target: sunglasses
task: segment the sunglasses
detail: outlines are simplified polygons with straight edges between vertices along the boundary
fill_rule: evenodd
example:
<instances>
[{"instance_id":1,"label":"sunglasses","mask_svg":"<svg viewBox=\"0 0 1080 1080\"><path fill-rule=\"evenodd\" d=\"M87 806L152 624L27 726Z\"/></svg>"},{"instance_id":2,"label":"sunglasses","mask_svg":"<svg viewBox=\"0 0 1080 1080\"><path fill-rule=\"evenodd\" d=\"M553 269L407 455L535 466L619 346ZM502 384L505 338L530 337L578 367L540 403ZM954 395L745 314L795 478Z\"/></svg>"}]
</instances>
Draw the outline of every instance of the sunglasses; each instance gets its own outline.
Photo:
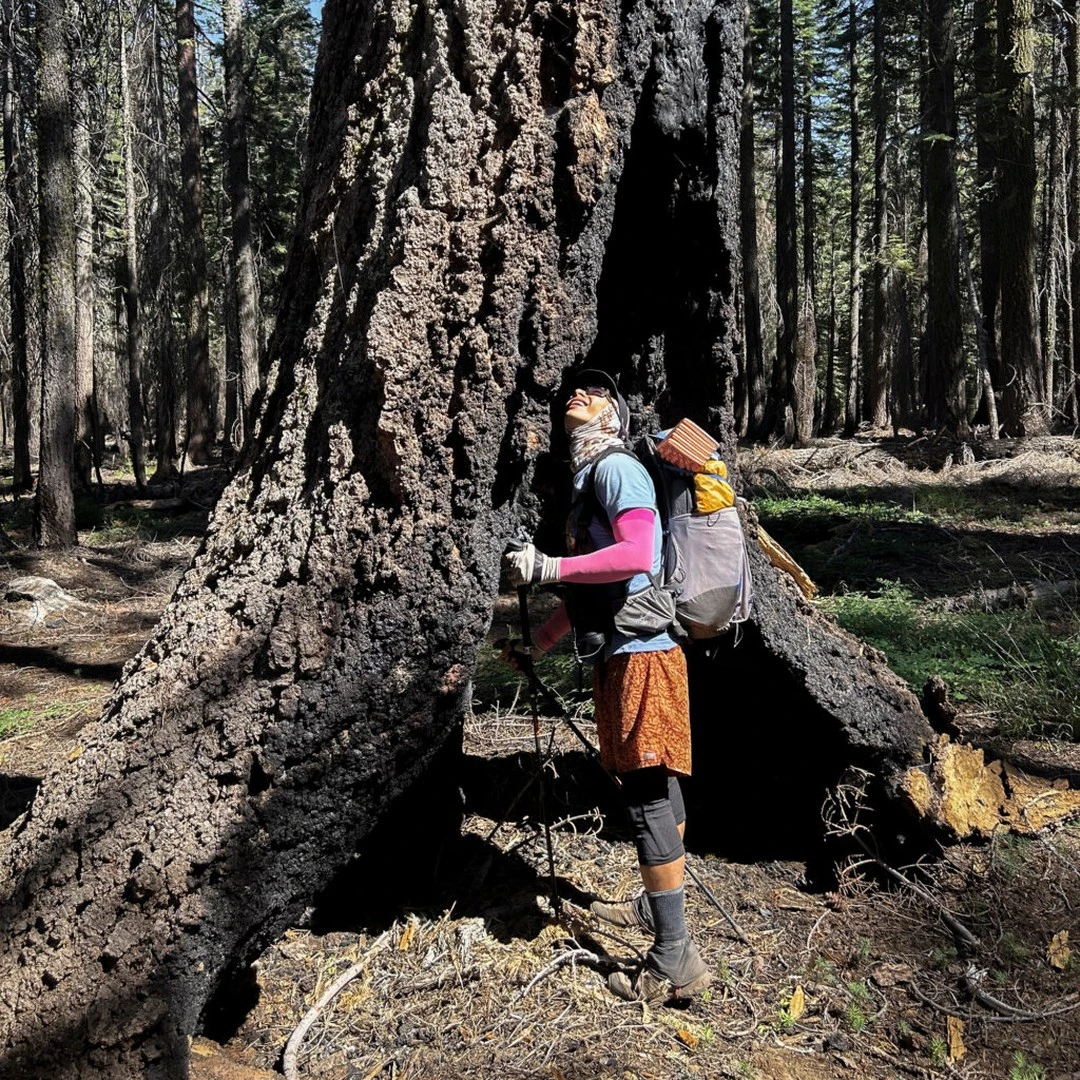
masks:
<instances>
[{"instance_id":1,"label":"sunglasses","mask_svg":"<svg viewBox=\"0 0 1080 1080\"><path fill-rule=\"evenodd\" d=\"M601 386L587 386L583 388L590 397L603 397L609 399L611 398L611 393L609 389Z\"/></svg>"}]
</instances>

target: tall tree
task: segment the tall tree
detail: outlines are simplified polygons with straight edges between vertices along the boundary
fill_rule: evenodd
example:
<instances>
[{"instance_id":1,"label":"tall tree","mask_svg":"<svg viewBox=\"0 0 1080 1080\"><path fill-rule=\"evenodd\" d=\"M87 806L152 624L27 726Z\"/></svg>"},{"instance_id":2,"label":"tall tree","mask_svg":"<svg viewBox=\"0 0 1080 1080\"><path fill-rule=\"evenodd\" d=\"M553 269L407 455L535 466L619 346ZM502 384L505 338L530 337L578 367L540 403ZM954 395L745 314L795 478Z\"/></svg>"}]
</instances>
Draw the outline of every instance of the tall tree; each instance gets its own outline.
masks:
<instances>
[{"instance_id":1,"label":"tall tree","mask_svg":"<svg viewBox=\"0 0 1080 1080\"><path fill-rule=\"evenodd\" d=\"M858 44L859 40L857 0L848 0L849 139L850 156L849 175L850 202L849 239L850 277L849 304L849 325L844 420L844 434L850 437L854 434L858 423L859 385L862 351L861 340L862 261L861 186L859 92Z\"/></svg>"},{"instance_id":2,"label":"tall tree","mask_svg":"<svg viewBox=\"0 0 1080 1080\"><path fill-rule=\"evenodd\" d=\"M75 469L77 483L85 489L90 486L96 446L94 378L95 340L94 322L96 294L94 270L94 167L91 140L89 45L85 10L80 13L78 45L74 51L75 59L73 106L73 143L75 178L75 397L76 432Z\"/></svg>"},{"instance_id":3,"label":"tall tree","mask_svg":"<svg viewBox=\"0 0 1080 1080\"><path fill-rule=\"evenodd\" d=\"M888 249L889 237L887 160L889 111L886 83L886 0L873 0L872 109L874 128L873 221L874 264L873 275L872 341L866 367L865 390L865 419L875 428L882 428L888 421L888 387L889 383L887 325L889 299L888 276Z\"/></svg>"},{"instance_id":4,"label":"tall tree","mask_svg":"<svg viewBox=\"0 0 1080 1080\"><path fill-rule=\"evenodd\" d=\"M143 91L138 96L134 135L139 138L140 158L146 182L141 231L144 238L140 263L140 292L144 302L142 311L147 364L154 374L154 435L156 462L152 483L169 481L178 473L177 436L180 408L180 393L174 311L177 276L173 247L174 219L179 211L170 132L172 109L167 98L163 56L160 6L153 0L141 0L136 9L136 67L140 74Z\"/></svg>"},{"instance_id":5,"label":"tall tree","mask_svg":"<svg viewBox=\"0 0 1080 1080\"><path fill-rule=\"evenodd\" d=\"M247 110L245 82L244 22L240 0L222 0L224 40L225 103L225 134L227 165L227 186L231 219L231 287L228 292L235 304L235 315L226 322L236 329L237 377L229 391L236 399L235 411L240 431L227 433L239 447L250 432L252 403L259 383L259 339L257 281L253 241L251 192L248 171Z\"/></svg>"},{"instance_id":6,"label":"tall tree","mask_svg":"<svg viewBox=\"0 0 1080 1080\"><path fill-rule=\"evenodd\" d=\"M926 88L927 105L924 122L927 253L927 316L923 342L924 366L926 371L925 402L928 418L934 426L945 426L958 440L968 437L960 289L960 266L955 206L958 196L955 164L956 130L954 90L955 46L953 28L953 0L928 0L926 24L929 63Z\"/></svg>"},{"instance_id":7,"label":"tall tree","mask_svg":"<svg viewBox=\"0 0 1080 1080\"><path fill-rule=\"evenodd\" d=\"M140 248L137 224L137 207L135 174L133 124L135 111L129 69L125 26L121 11L118 6L119 69L121 97L125 219L124 296L125 300L129 439L132 466L137 486L141 492L146 486L143 386L143 331L139 274Z\"/></svg>"},{"instance_id":8,"label":"tall tree","mask_svg":"<svg viewBox=\"0 0 1080 1080\"><path fill-rule=\"evenodd\" d=\"M779 119L780 162L777 177L776 269L778 325L776 362L772 379L776 411L774 431L789 441L796 436L794 408L797 370L797 337L799 318L797 240L797 201L795 139L795 52L793 6L792 0L780 0L780 71L781 105Z\"/></svg>"},{"instance_id":9,"label":"tall tree","mask_svg":"<svg viewBox=\"0 0 1080 1080\"><path fill-rule=\"evenodd\" d=\"M204 225L204 197L202 175L202 145L199 116L194 0L176 0L176 29L182 189L183 233L186 246L185 312L187 403L187 455L194 464L204 463L211 459L215 438L213 426L212 381L209 346L209 301L207 279L207 258Z\"/></svg>"},{"instance_id":10,"label":"tall tree","mask_svg":"<svg viewBox=\"0 0 1080 1080\"><path fill-rule=\"evenodd\" d=\"M1045 400L1035 276L1035 198L1036 194L1033 0L998 0L997 110L998 243L1001 251L1009 253L1000 266L1000 361L1002 372L1001 420L1010 435L1029 434L1047 430L1049 418Z\"/></svg>"},{"instance_id":11,"label":"tall tree","mask_svg":"<svg viewBox=\"0 0 1080 1080\"><path fill-rule=\"evenodd\" d=\"M38 118L40 275L43 315L41 421L38 481L34 506L33 536L37 546L66 548L77 541L73 493L75 425L75 276L74 188L68 12L66 0L38 0Z\"/></svg>"},{"instance_id":12,"label":"tall tree","mask_svg":"<svg viewBox=\"0 0 1080 1080\"><path fill-rule=\"evenodd\" d=\"M743 75L740 136L740 200L744 341L744 383L741 394L745 404L745 429L753 438L765 435L766 389L761 320L755 138L753 37L750 5L748 0L744 8Z\"/></svg>"},{"instance_id":13,"label":"tall tree","mask_svg":"<svg viewBox=\"0 0 1080 1080\"><path fill-rule=\"evenodd\" d=\"M1077 392L1077 378L1080 371L1080 252L1080 44L1080 25L1080 3L1076 0L1069 0L1066 27L1067 38L1066 61L1068 88L1068 129L1066 171L1067 181L1067 224L1069 263L1068 269L1069 287L1069 339L1065 357L1065 389L1062 406L1067 418L1074 424L1080 419Z\"/></svg>"},{"instance_id":14,"label":"tall tree","mask_svg":"<svg viewBox=\"0 0 1080 1080\"><path fill-rule=\"evenodd\" d=\"M22 133L23 120L18 66L19 48L19 21L16 16L15 0L2 0L4 58L3 81L3 120L4 188L6 197L8 289L11 335L13 436L13 487L17 490L27 490L32 484L30 450L30 372L28 311L27 232L30 215Z\"/></svg>"},{"instance_id":15,"label":"tall tree","mask_svg":"<svg viewBox=\"0 0 1080 1080\"><path fill-rule=\"evenodd\" d=\"M996 392L1000 390L1002 378L998 340L998 321L1000 278L999 240L998 231L999 197L996 173L998 150L996 92L996 59L998 51L998 26L996 0L973 0L973 64L975 92L976 186L978 203L979 275L983 336L987 349L987 360L990 380Z\"/></svg>"},{"instance_id":16,"label":"tall tree","mask_svg":"<svg viewBox=\"0 0 1080 1080\"><path fill-rule=\"evenodd\" d=\"M538 519L531 483L566 364L591 348L622 359L627 394L638 403L666 388L672 407L711 425L731 449L735 317L741 12L703 0L672 6L664 0L603 0L567 33L566 10L547 13L465 0L466 8L328 2L311 117L311 164L271 352L267 395L245 458L157 632L126 672L98 724L81 734L83 752L47 777L4 855L1 897L0 990L0 1071L29 1080L185 1076L189 1034L224 971L248 960L295 918L402 790L425 777L442 749L455 747L475 661L496 598L501 538ZM760 685L798 687L790 714L873 768L894 792L907 767L921 767L932 735L912 695L872 656L796 600L756 553L758 616L753 632ZM671 266L661 286L641 265ZM559 132L579 151L563 159ZM507 110L510 56L518 59Z\"/></svg>"},{"instance_id":17,"label":"tall tree","mask_svg":"<svg viewBox=\"0 0 1080 1080\"><path fill-rule=\"evenodd\" d=\"M814 167L810 60L805 55L808 51L804 42L805 90L802 115L802 202L803 209L802 230L803 248L801 301L792 398L796 440L807 441L813 434L815 410L817 340L814 245L819 240L815 235L814 180Z\"/></svg>"}]
</instances>

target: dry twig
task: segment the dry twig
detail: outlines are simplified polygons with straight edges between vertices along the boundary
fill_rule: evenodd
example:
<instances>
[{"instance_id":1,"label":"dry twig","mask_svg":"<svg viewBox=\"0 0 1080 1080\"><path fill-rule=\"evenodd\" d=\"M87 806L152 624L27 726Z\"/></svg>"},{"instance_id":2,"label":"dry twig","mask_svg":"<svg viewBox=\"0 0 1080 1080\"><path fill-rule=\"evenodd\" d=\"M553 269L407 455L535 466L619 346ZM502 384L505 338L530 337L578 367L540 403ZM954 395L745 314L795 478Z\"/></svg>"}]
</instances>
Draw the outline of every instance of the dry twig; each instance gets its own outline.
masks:
<instances>
[{"instance_id":1,"label":"dry twig","mask_svg":"<svg viewBox=\"0 0 1080 1080\"><path fill-rule=\"evenodd\" d=\"M350 982L363 972L375 955L388 939L390 932L386 930L373 944L366 954L356 963L350 966L327 990L302 1019L289 1039L283 1055L283 1070L287 1080L298 1080L299 1075L296 1070L296 1063L300 1047L307 1032L321 1013Z\"/></svg>"}]
</instances>

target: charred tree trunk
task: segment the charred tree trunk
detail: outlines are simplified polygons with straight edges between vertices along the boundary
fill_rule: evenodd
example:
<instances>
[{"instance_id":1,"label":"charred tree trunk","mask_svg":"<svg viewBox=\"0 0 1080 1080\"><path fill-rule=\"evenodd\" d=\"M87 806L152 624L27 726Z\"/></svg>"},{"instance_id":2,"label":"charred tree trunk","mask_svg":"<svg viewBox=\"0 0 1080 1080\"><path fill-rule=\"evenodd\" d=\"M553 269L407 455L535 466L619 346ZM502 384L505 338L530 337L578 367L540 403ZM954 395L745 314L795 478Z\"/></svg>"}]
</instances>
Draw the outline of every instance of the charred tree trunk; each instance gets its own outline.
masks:
<instances>
[{"instance_id":1,"label":"charred tree trunk","mask_svg":"<svg viewBox=\"0 0 1080 1080\"><path fill-rule=\"evenodd\" d=\"M75 375L75 264L74 183L71 102L71 64L68 33L68 10L66 0L45 0L38 5L38 124L40 273L43 318L41 420L38 481L34 506L33 536L40 547L68 547L77 542L74 505Z\"/></svg>"},{"instance_id":2,"label":"charred tree trunk","mask_svg":"<svg viewBox=\"0 0 1080 1080\"><path fill-rule=\"evenodd\" d=\"M28 205L22 132L22 112L18 66L18 21L15 16L15 0L4 0L2 10L4 55L3 90L3 140L7 226L8 291L11 338L13 437L13 489L26 491L32 484L30 453L30 380L26 232L31 212Z\"/></svg>"},{"instance_id":3,"label":"charred tree trunk","mask_svg":"<svg viewBox=\"0 0 1080 1080\"><path fill-rule=\"evenodd\" d=\"M270 358L268 389L252 440L201 547L152 638L126 670L100 720L82 733L80 755L57 766L3 844L0 1073L28 1078L186 1076L187 1039L224 972L248 961L288 926L398 795L458 741L475 657L491 619L503 537L538 519L532 482L566 368L583 355L616 368L641 424L662 392L666 417L689 415L718 433L732 462L737 271L741 12L706 0L605 0L529 11L469 0L450 6L329 2L312 103L310 165ZM746 644L805 707L777 714L880 773L890 791L922 758L930 733L915 701L875 657L802 604L756 551L757 621Z\"/></svg>"}]
</instances>

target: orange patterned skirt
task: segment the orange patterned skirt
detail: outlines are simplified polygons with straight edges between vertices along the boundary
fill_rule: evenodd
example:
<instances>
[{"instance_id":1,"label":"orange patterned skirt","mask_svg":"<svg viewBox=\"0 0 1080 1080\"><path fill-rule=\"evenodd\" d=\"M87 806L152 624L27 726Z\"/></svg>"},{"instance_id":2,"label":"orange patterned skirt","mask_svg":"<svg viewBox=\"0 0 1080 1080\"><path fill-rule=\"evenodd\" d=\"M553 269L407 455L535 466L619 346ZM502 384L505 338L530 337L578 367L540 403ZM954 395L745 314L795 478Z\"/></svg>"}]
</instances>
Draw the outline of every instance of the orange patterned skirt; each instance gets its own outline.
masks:
<instances>
[{"instance_id":1,"label":"orange patterned skirt","mask_svg":"<svg viewBox=\"0 0 1080 1080\"><path fill-rule=\"evenodd\" d=\"M593 686L596 722L602 763L611 771L622 772L662 765L671 773L689 776L692 771L687 670L682 648L676 647L667 651L618 654L595 666Z\"/></svg>"}]
</instances>

